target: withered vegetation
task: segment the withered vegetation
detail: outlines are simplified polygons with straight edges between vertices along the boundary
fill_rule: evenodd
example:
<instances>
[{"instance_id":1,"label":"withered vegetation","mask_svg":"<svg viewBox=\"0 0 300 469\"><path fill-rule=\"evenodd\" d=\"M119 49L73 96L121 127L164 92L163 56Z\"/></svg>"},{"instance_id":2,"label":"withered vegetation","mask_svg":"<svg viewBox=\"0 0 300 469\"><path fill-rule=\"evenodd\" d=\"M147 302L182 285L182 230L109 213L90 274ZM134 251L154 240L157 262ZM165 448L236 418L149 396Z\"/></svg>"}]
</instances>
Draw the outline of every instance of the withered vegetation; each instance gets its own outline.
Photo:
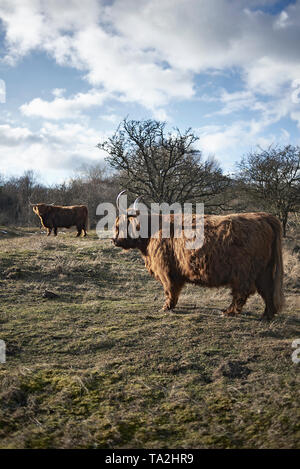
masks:
<instances>
[{"instance_id":1,"label":"withered vegetation","mask_svg":"<svg viewBox=\"0 0 300 469\"><path fill-rule=\"evenodd\" d=\"M293 340L300 338L299 299L300 243L294 233L284 241L284 252L286 309L269 323L259 321L264 305L259 295L251 296L240 318L223 318L220 311L229 299L229 291L222 289L211 290L194 286L185 286L174 314L160 311L164 293L160 285L149 276L137 252L114 249L109 240L99 240L92 231L88 238L74 239L74 233L59 233L57 238L48 238L38 230L10 229L3 227L0 231L0 337L7 344L7 362L0 365L0 447L6 448L299 448L299 366L291 360ZM46 290L58 295L51 298L43 295Z\"/></svg>"}]
</instances>

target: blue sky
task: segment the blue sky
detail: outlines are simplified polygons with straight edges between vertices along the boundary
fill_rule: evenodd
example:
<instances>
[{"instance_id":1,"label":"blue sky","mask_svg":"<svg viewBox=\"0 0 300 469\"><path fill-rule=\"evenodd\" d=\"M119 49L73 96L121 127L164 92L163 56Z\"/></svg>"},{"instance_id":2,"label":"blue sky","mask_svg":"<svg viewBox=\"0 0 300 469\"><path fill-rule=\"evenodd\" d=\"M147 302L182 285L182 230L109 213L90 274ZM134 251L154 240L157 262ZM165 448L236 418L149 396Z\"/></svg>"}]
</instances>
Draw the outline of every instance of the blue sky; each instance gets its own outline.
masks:
<instances>
[{"instance_id":1,"label":"blue sky","mask_svg":"<svg viewBox=\"0 0 300 469\"><path fill-rule=\"evenodd\" d=\"M198 145L204 156L215 155L226 173L234 171L236 160L259 145L265 147L271 144L300 144L300 1L252 0L81 0L60 1L26 0L0 0L0 80L6 84L6 103L0 103L0 176L21 175L25 170L34 169L45 183L52 184L70 178L82 164L95 164L105 156L96 148L96 144L109 136L125 116L134 119L154 118L167 121L168 127L192 128L199 137Z\"/></svg>"}]
</instances>

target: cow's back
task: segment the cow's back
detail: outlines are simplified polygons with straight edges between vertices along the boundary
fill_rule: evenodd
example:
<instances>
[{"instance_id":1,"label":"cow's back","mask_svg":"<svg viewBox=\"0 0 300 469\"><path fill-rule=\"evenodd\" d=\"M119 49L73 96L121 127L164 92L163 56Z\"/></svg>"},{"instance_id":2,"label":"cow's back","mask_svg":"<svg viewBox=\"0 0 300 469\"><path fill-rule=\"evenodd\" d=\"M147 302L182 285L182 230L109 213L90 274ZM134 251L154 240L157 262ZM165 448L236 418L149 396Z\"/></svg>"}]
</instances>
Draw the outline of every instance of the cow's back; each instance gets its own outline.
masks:
<instances>
[{"instance_id":1,"label":"cow's back","mask_svg":"<svg viewBox=\"0 0 300 469\"><path fill-rule=\"evenodd\" d=\"M164 248L166 256L170 256L172 265L185 280L192 282L210 286L218 286L225 285L235 278L254 274L267 265L270 259L274 235L270 220L271 215L263 213L242 213L223 216L205 215L204 220L204 242L202 247L198 249L186 249L188 240L183 237L167 240L170 249Z\"/></svg>"},{"instance_id":2,"label":"cow's back","mask_svg":"<svg viewBox=\"0 0 300 469\"><path fill-rule=\"evenodd\" d=\"M87 210L86 206L53 206L51 215L53 226L60 227L70 228L71 226L80 225L86 222L87 214Z\"/></svg>"}]
</instances>

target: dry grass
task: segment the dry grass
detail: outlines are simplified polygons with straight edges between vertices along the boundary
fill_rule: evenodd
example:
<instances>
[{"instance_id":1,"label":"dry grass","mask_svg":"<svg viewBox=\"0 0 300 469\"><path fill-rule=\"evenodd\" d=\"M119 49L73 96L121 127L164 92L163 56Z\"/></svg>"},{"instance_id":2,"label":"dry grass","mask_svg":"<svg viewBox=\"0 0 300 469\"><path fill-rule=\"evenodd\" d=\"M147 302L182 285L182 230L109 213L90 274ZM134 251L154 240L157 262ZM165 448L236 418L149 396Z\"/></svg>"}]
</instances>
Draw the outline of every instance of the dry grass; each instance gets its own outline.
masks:
<instances>
[{"instance_id":1,"label":"dry grass","mask_svg":"<svg viewBox=\"0 0 300 469\"><path fill-rule=\"evenodd\" d=\"M300 338L299 301L299 241L294 237L287 240L284 250L286 310L269 324L259 320L263 307L260 297L254 295L247 304L243 315L239 318L223 318L220 311L229 304L229 296L226 290L211 290L188 286L182 293L176 313L165 313L160 310L163 302L162 288L147 273L137 252L124 253L91 233L88 239L75 239L73 234L61 234L56 238L47 238L35 230L8 230L7 234L0 233L0 263L0 337L7 343L7 363L0 365L0 447L5 448L291 448L299 447L299 366L291 362L292 340ZM42 297L45 289L55 292L59 298L50 299Z\"/></svg>"}]
</instances>

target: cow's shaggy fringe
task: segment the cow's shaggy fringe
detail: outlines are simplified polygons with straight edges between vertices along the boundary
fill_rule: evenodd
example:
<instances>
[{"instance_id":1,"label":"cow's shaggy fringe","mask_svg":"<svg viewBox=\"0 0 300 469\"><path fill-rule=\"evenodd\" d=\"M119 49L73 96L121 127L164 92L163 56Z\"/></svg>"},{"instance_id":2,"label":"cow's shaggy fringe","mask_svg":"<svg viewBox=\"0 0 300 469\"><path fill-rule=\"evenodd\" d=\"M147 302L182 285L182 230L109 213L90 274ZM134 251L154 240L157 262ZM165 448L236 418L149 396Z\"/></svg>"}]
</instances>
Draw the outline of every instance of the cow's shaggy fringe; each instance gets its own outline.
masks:
<instances>
[{"instance_id":1,"label":"cow's shaggy fringe","mask_svg":"<svg viewBox=\"0 0 300 469\"><path fill-rule=\"evenodd\" d=\"M162 238L161 228L157 237L150 236L145 239L120 238L118 235L119 217L116 221L115 245L125 249L138 248L141 252L148 270L154 277L162 283L166 299L163 309L170 310L176 306L180 292L186 282L211 287L217 287L226 286L231 288L233 300L230 306L223 313L227 315L235 315L241 311L249 296L257 291L262 297L265 303L263 318L270 319L282 309L284 303L282 286L283 276L282 249L282 233L280 221L269 213L245 213L216 216L205 215L204 220L204 245L199 249L187 249L186 243L191 240L186 239L184 235L180 238ZM138 224L138 213L134 215L130 214L128 223ZM171 234L174 230L174 218L170 215Z\"/></svg>"}]
</instances>

